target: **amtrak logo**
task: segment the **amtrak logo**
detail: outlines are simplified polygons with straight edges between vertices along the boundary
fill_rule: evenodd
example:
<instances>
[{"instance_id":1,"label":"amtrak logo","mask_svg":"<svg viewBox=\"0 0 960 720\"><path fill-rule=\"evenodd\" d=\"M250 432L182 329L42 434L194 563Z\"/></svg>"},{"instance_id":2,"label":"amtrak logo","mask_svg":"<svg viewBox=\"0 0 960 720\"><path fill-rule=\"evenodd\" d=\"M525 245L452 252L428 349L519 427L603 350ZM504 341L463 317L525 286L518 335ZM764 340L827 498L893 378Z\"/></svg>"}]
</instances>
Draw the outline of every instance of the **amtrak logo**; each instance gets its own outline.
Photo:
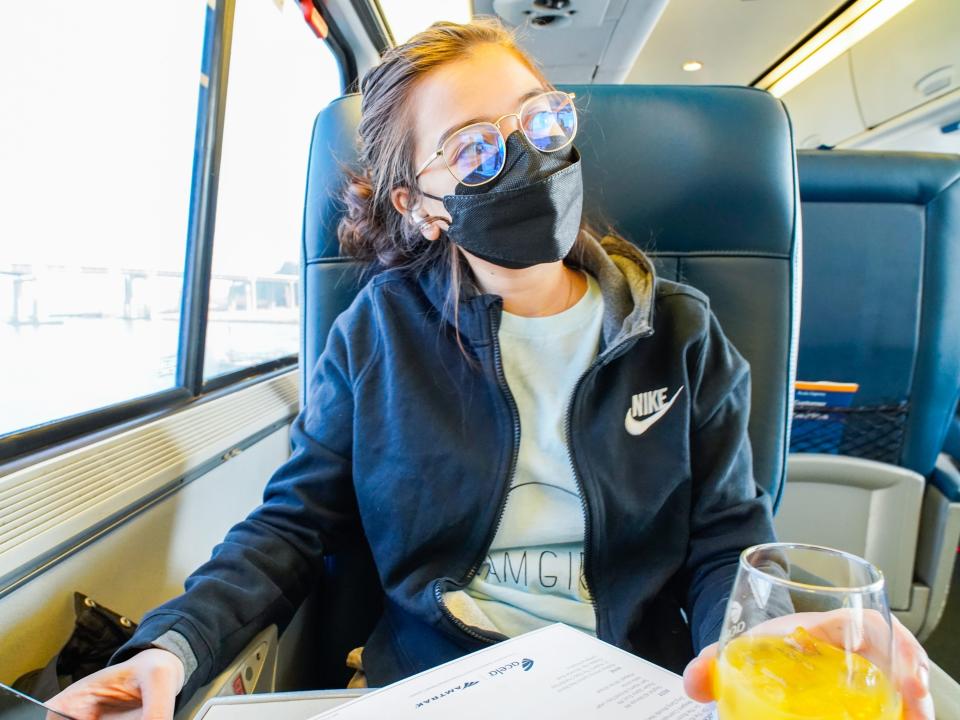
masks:
<instances>
[{"instance_id":1,"label":"amtrak logo","mask_svg":"<svg viewBox=\"0 0 960 720\"><path fill-rule=\"evenodd\" d=\"M625 429L630 435L638 436L643 434L668 412L683 389L682 385L667 402L666 398L668 390L666 387L658 389L639 393L632 396L631 405L626 414L625 421Z\"/></svg>"},{"instance_id":2,"label":"amtrak logo","mask_svg":"<svg viewBox=\"0 0 960 720\"><path fill-rule=\"evenodd\" d=\"M476 680L471 680L449 688L433 696L423 699L416 703L415 708L419 709L443 699L454 693L473 687L480 683Z\"/></svg>"}]
</instances>

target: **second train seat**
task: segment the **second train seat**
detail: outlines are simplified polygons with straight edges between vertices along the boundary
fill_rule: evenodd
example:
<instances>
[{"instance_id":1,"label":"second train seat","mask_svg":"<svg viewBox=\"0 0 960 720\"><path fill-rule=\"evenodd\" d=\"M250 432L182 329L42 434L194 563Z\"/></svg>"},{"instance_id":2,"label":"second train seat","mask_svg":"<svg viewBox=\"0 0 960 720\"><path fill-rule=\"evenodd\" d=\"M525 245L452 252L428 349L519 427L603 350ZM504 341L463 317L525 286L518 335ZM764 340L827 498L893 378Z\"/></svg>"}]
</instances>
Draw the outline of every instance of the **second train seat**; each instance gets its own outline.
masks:
<instances>
[{"instance_id":1,"label":"second train seat","mask_svg":"<svg viewBox=\"0 0 960 720\"><path fill-rule=\"evenodd\" d=\"M939 454L960 393L960 156L917 153L828 150L798 152L804 244L804 276L797 380L848 383L856 392L825 395L826 407L796 407L783 508L776 520L780 538L838 547L870 559L885 572L892 607L908 627L924 639L938 622L946 597L960 529L960 474Z\"/></svg>"}]
</instances>

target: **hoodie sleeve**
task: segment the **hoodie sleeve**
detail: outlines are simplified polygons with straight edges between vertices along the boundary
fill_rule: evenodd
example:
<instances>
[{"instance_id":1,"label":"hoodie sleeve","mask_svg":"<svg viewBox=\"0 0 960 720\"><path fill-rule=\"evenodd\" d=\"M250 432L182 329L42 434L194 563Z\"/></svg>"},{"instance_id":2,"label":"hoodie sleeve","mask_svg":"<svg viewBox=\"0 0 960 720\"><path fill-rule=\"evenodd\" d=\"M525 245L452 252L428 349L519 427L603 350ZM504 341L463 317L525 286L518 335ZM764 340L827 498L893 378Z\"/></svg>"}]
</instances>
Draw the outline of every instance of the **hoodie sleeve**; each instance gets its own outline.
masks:
<instances>
[{"instance_id":1,"label":"hoodie sleeve","mask_svg":"<svg viewBox=\"0 0 960 720\"><path fill-rule=\"evenodd\" d=\"M211 558L186 579L184 593L146 614L134 636L111 658L111 664L120 662L149 647L172 630L187 641L197 664L180 694L181 702L222 671L257 633L274 622L283 630L321 573L323 555L350 540L360 529L352 478L353 394L351 379L358 374L356 351L366 343L346 340L343 315L334 326L315 369L307 402L291 426L292 454L275 472L266 486L262 504L232 529L213 551Z\"/></svg>"},{"instance_id":2,"label":"hoodie sleeve","mask_svg":"<svg viewBox=\"0 0 960 720\"><path fill-rule=\"evenodd\" d=\"M740 553L750 545L775 541L769 498L754 480L751 446L747 431L750 408L750 366L724 335L715 316L710 311L708 327L691 381L692 421L690 444L693 484L690 536L686 564L688 579L686 607L696 652L718 640L726 604L736 575Z\"/></svg>"}]
</instances>

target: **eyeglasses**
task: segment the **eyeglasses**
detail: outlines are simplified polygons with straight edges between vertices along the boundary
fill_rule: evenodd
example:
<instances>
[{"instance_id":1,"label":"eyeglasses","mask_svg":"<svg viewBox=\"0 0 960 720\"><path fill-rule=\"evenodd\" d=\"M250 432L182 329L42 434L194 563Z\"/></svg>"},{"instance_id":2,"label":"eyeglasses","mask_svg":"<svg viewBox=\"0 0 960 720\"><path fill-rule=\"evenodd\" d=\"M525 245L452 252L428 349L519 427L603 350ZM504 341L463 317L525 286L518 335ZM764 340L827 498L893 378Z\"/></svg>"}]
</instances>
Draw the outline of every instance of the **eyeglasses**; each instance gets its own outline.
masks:
<instances>
[{"instance_id":1,"label":"eyeglasses","mask_svg":"<svg viewBox=\"0 0 960 720\"><path fill-rule=\"evenodd\" d=\"M418 178L438 157L442 157L450 173L465 186L477 186L489 182L498 176L506 163L506 143L499 126L506 118L517 117L520 129L533 146L542 152L555 152L569 145L576 134L578 122L576 110L573 101L576 94L559 91L549 91L530 98L523 103L518 112L501 116L494 122L480 122L469 125L451 134L416 172Z\"/></svg>"}]
</instances>

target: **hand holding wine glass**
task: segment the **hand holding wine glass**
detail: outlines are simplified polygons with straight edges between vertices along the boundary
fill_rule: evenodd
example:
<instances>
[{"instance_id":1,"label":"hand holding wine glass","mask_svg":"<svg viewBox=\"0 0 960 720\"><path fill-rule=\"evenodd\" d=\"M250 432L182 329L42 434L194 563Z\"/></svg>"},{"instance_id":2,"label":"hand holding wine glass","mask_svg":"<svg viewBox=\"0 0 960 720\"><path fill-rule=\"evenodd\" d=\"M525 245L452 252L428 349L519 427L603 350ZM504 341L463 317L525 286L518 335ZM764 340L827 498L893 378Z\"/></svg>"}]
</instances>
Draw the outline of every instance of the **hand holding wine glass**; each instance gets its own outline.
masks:
<instances>
[{"instance_id":1,"label":"hand holding wine glass","mask_svg":"<svg viewBox=\"0 0 960 720\"><path fill-rule=\"evenodd\" d=\"M805 545L770 544L748 549L742 554L738 576L727 607L720 643L704 650L688 667L684 678L688 693L699 701L716 700L720 720L762 717L773 720L811 718L826 720L888 719L933 720L932 702L928 690L928 659L917 641L889 612L882 574L866 561L840 551Z\"/></svg>"}]
</instances>

